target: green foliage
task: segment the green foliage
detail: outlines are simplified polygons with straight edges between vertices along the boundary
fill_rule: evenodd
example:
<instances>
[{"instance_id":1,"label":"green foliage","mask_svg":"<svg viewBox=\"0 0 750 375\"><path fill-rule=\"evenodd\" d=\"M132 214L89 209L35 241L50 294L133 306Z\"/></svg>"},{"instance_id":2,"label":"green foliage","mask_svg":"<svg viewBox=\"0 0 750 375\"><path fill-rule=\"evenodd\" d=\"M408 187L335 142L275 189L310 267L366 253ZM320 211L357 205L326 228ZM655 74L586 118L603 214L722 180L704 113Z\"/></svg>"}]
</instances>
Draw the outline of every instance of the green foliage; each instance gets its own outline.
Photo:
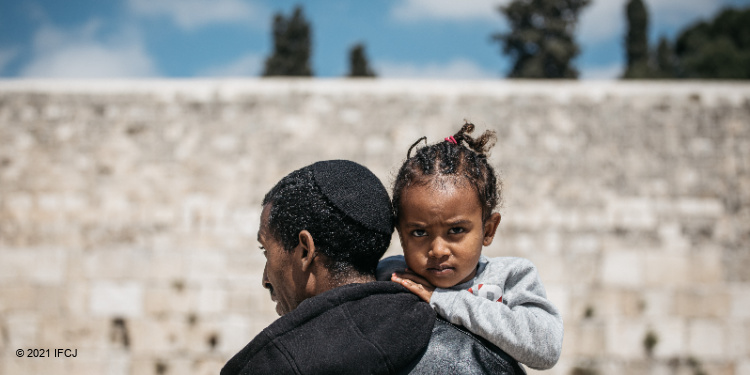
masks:
<instances>
[{"instance_id":1,"label":"green foliage","mask_svg":"<svg viewBox=\"0 0 750 375\"><path fill-rule=\"evenodd\" d=\"M750 8L742 10L728 9L723 11L711 21L698 23L680 33L675 42L675 53L678 64L677 69L680 77L698 79L750 79Z\"/></svg>"},{"instance_id":2,"label":"green foliage","mask_svg":"<svg viewBox=\"0 0 750 375\"><path fill-rule=\"evenodd\" d=\"M351 47L349 55L350 67L349 77L375 77L376 75L369 66L366 56L365 52L364 45L359 43Z\"/></svg>"},{"instance_id":3,"label":"green foliage","mask_svg":"<svg viewBox=\"0 0 750 375\"><path fill-rule=\"evenodd\" d=\"M510 55L514 62L513 66L507 77L514 78L577 78L578 72L572 65L571 60L581 52L575 40L573 35L581 10L590 3L590 0L513 0L506 6L500 7L500 11L508 19L510 26L510 32L494 34L492 39L502 44L503 54Z\"/></svg>"},{"instance_id":4,"label":"green foliage","mask_svg":"<svg viewBox=\"0 0 750 375\"><path fill-rule=\"evenodd\" d=\"M661 37L658 45L656 51L655 67L654 78L676 78L676 59L674 55L674 52L669 42L665 37Z\"/></svg>"},{"instance_id":5,"label":"green foliage","mask_svg":"<svg viewBox=\"0 0 750 375\"><path fill-rule=\"evenodd\" d=\"M310 66L311 46L311 32L310 24L305 18L301 7L297 6L294 11L292 16L287 18L278 12L274 17L273 26L273 31L274 47L272 55L267 58L265 62L265 68L263 76L312 76L312 71Z\"/></svg>"},{"instance_id":6,"label":"green foliage","mask_svg":"<svg viewBox=\"0 0 750 375\"><path fill-rule=\"evenodd\" d=\"M649 78L652 74L649 64L648 27L648 12L642 0L630 0L626 6L626 11L628 26L625 43L626 44L627 64L623 78Z\"/></svg>"}]
</instances>

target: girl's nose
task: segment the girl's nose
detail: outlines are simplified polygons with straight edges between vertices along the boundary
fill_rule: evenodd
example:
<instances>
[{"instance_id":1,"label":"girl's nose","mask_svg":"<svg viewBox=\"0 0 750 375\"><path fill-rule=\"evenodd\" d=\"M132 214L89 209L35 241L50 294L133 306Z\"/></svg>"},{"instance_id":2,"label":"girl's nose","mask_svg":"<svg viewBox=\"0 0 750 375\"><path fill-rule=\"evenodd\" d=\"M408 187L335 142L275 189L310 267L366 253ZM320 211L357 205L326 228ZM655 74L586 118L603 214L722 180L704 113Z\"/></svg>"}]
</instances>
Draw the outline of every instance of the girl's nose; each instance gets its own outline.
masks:
<instances>
[{"instance_id":1,"label":"girl's nose","mask_svg":"<svg viewBox=\"0 0 750 375\"><path fill-rule=\"evenodd\" d=\"M430 251L429 255L435 258L442 258L450 255L450 250L447 243L442 239L438 237L432 242Z\"/></svg>"}]
</instances>

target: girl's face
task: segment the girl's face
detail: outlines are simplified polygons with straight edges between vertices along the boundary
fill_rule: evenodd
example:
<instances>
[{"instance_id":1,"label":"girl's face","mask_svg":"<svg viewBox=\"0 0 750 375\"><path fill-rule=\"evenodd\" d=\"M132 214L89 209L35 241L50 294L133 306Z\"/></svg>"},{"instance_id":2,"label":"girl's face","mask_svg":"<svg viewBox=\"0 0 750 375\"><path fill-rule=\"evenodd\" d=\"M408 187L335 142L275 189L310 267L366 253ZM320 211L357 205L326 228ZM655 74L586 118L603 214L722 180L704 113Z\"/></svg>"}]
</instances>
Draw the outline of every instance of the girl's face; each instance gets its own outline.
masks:
<instances>
[{"instance_id":1,"label":"girl's face","mask_svg":"<svg viewBox=\"0 0 750 375\"><path fill-rule=\"evenodd\" d=\"M423 277L435 287L446 288L468 281L475 276L482 247L491 244L500 221L500 214L494 213L486 222L482 222L482 209L475 191L467 184L457 184L449 182L444 184L423 184L413 185L404 189L401 194L400 217L397 226L407 265L411 271Z\"/></svg>"}]
</instances>

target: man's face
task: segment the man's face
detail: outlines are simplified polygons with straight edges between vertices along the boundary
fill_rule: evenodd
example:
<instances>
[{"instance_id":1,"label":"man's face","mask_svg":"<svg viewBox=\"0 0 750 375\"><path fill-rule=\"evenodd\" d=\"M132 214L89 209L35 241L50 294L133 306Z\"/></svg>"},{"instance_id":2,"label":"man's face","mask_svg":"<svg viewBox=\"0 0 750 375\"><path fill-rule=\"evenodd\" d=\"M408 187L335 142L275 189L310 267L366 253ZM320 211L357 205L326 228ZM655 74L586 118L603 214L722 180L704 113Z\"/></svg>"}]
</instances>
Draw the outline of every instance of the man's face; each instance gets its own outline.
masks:
<instances>
[{"instance_id":1,"label":"man's face","mask_svg":"<svg viewBox=\"0 0 750 375\"><path fill-rule=\"evenodd\" d=\"M271 204L266 204L263 209L258 234L258 240L266 258L262 282L264 288L268 289L271 295L271 299L276 302L276 312L281 316L294 310L302 301L308 297L305 292L305 285L298 285L303 283L295 282L295 270L299 266L299 262L294 262L296 251L288 252L284 249L282 243L273 237L268 228L268 218L270 214Z\"/></svg>"}]
</instances>

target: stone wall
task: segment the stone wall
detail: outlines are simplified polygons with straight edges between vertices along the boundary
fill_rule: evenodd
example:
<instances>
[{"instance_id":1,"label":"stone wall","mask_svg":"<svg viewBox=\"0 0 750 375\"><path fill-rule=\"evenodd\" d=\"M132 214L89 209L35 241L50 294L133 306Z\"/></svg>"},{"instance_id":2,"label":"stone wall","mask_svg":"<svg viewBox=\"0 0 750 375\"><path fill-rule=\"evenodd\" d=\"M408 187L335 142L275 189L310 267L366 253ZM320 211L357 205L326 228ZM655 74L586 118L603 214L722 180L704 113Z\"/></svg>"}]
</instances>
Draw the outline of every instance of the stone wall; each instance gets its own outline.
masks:
<instances>
[{"instance_id":1,"label":"stone wall","mask_svg":"<svg viewBox=\"0 0 750 375\"><path fill-rule=\"evenodd\" d=\"M276 318L273 305L260 283L264 260L255 241L262 195L286 173L320 159L345 158L367 165L388 185L411 143L424 134L433 143L456 131L465 118L499 135L492 159L504 182L503 218L498 239L485 251L488 256L510 255L530 258L539 268L550 298L562 311L566 325L563 357L550 374L750 374L750 85L730 83L454 82L362 80L122 81L49 81L0 81L0 374L216 374L226 360ZM16 349L50 349L51 358L16 358ZM55 357L55 349L77 349L77 357ZM398 240L388 253L399 253Z\"/></svg>"}]
</instances>

